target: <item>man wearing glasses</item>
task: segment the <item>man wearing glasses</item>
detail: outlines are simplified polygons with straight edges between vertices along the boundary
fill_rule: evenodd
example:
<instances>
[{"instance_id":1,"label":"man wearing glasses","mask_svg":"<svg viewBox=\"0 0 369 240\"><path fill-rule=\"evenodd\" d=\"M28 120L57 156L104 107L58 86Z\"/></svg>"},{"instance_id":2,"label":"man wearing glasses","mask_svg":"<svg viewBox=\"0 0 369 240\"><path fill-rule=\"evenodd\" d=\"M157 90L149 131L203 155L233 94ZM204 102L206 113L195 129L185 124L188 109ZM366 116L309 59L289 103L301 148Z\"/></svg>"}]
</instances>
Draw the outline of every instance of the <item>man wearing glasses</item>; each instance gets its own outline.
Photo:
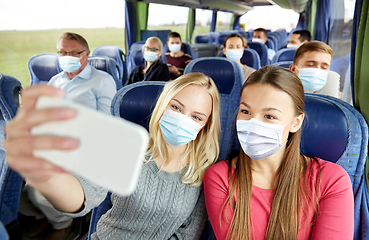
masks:
<instances>
[{"instance_id":1,"label":"man wearing glasses","mask_svg":"<svg viewBox=\"0 0 369 240\"><path fill-rule=\"evenodd\" d=\"M57 46L59 57L59 64L64 71L52 77L48 84L63 89L65 92L65 98L72 100L76 102L100 111L110 114L110 109L111 101L116 92L116 84L112 77L107 73L94 68L88 64L88 57L90 53L89 47L87 41L81 36L75 33L65 32L58 41Z\"/></svg>"},{"instance_id":2,"label":"man wearing glasses","mask_svg":"<svg viewBox=\"0 0 369 240\"><path fill-rule=\"evenodd\" d=\"M59 63L63 71L51 78L48 84L65 90L65 98L76 102L110 115L110 107L112 99L116 92L116 84L112 77L107 73L96 69L88 64L88 57L90 53L89 47L85 39L81 36L75 33L65 32L58 41L57 46L59 57ZM73 218L62 214L55 210L52 206L42 195L39 191L28 185L27 184L23 191L28 194L28 198L36 209L29 205L25 204L22 213L27 216L33 216L38 219L32 227L27 230L28 237L35 237L47 231L52 225L52 232L47 236L46 240L66 239L72 227Z\"/></svg>"}]
</instances>

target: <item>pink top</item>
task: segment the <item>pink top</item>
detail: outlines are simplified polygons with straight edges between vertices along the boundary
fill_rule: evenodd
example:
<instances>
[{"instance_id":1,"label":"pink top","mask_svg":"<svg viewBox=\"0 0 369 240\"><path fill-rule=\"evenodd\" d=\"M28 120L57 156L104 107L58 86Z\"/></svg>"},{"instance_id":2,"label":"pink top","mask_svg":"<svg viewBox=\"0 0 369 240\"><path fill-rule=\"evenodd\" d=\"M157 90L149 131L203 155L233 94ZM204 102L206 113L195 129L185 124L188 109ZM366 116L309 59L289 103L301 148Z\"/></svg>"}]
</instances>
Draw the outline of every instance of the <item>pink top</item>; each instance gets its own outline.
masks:
<instances>
[{"instance_id":1,"label":"pink top","mask_svg":"<svg viewBox=\"0 0 369 240\"><path fill-rule=\"evenodd\" d=\"M313 239L329 239L340 240L353 239L354 225L354 201L350 178L345 170L338 165L330 162L318 159L321 166L321 181L319 199L319 206L320 210L312 227L311 223L315 214L313 206L310 208L309 217L300 228L298 240ZM227 161L222 161L212 166L206 171L204 179L205 197L207 211L217 240L222 240L226 238L229 226L225 220L222 208L227 198L228 190L228 165ZM251 235L253 240L264 240L271 210L271 206L272 200L275 190L263 189L253 185L250 203L250 212L253 223ZM310 180L314 185L318 175L317 164L314 164ZM228 206L227 211L227 217L230 223L234 212ZM310 195L315 198L315 191L313 190Z\"/></svg>"}]
</instances>

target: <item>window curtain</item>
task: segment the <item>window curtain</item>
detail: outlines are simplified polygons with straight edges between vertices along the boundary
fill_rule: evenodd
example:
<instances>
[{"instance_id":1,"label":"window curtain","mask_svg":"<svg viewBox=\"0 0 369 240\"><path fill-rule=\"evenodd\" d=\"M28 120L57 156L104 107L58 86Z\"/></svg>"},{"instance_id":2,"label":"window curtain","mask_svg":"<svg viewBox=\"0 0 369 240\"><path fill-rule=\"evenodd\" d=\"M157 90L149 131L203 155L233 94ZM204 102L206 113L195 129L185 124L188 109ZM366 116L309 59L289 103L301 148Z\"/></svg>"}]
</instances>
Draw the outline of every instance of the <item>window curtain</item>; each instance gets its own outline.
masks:
<instances>
[{"instance_id":1,"label":"window curtain","mask_svg":"<svg viewBox=\"0 0 369 240\"><path fill-rule=\"evenodd\" d=\"M214 32L216 28L217 16L217 12L215 11L213 11L211 25L210 31L213 32Z\"/></svg>"},{"instance_id":2,"label":"window curtain","mask_svg":"<svg viewBox=\"0 0 369 240\"><path fill-rule=\"evenodd\" d=\"M135 14L133 2L126 2L125 13L125 38L126 52L128 52L130 48L131 45L136 41L135 36L136 38L136 29Z\"/></svg>"},{"instance_id":3,"label":"window curtain","mask_svg":"<svg viewBox=\"0 0 369 240\"><path fill-rule=\"evenodd\" d=\"M195 26L196 18L196 10L191 8L189 8L188 18L187 27L186 41L187 43L191 43Z\"/></svg>"},{"instance_id":4,"label":"window curtain","mask_svg":"<svg viewBox=\"0 0 369 240\"><path fill-rule=\"evenodd\" d=\"M316 15L314 33L314 38L319 41L325 42L326 44L329 31L329 23L331 12L331 0L321 0L317 1Z\"/></svg>"}]
</instances>

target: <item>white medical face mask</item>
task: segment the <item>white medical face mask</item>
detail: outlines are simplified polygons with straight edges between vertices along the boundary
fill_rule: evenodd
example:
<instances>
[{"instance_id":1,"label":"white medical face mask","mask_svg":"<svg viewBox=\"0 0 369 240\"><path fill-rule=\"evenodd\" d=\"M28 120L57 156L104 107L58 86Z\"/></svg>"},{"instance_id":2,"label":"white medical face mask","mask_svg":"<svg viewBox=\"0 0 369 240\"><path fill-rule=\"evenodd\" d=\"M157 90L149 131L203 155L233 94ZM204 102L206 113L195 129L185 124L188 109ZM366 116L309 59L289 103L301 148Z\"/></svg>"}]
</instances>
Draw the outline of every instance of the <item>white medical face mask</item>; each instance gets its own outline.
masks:
<instances>
[{"instance_id":1,"label":"white medical face mask","mask_svg":"<svg viewBox=\"0 0 369 240\"><path fill-rule=\"evenodd\" d=\"M245 52L241 49L226 49L226 54L227 58L234 61L238 61L243 56L243 52Z\"/></svg>"},{"instance_id":2,"label":"white medical face mask","mask_svg":"<svg viewBox=\"0 0 369 240\"><path fill-rule=\"evenodd\" d=\"M154 62L158 57L158 53L149 51L144 51L144 59L149 62Z\"/></svg>"},{"instance_id":3,"label":"white medical face mask","mask_svg":"<svg viewBox=\"0 0 369 240\"><path fill-rule=\"evenodd\" d=\"M296 65L296 67L299 71L298 75L301 80L303 84L304 90L311 92L314 92L319 90L323 88L325 85L327 81L328 75L328 71L316 68L303 68L299 69Z\"/></svg>"},{"instance_id":4,"label":"white medical face mask","mask_svg":"<svg viewBox=\"0 0 369 240\"><path fill-rule=\"evenodd\" d=\"M300 45L296 44L289 44L291 43L287 44L287 48L291 49L295 49L299 48Z\"/></svg>"},{"instance_id":5,"label":"white medical face mask","mask_svg":"<svg viewBox=\"0 0 369 240\"><path fill-rule=\"evenodd\" d=\"M254 38L253 37L252 42L256 42L263 43L264 45L264 41L262 39Z\"/></svg>"},{"instance_id":6,"label":"white medical face mask","mask_svg":"<svg viewBox=\"0 0 369 240\"><path fill-rule=\"evenodd\" d=\"M59 64L63 71L68 72L76 72L81 67L80 58L71 56L60 56L59 59Z\"/></svg>"},{"instance_id":7,"label":"white medical face mask","mask_svg":"<svg viewBox=\"0 0 369 240\"><path fill-rule=\"evenodd\" d=\"M181 44L169 44L168 46L170 51L175 53L179 51L180 51L181 47Z\"/></svg>"},{"instance_id":8,"label":"white medical face mask","mask_svg":"<svg viewBox=\"0 0 369 240\"><path fill-rule=\"evenodd\" d=\"M289 124L292 120L284 126L282 125L267 123L262 122L253 118L249 120L237 120L236 125L238 138L241 146L246 155L248 155L251 159L256 160L261 160L271 156L280 150L286 143L282 144L282 137L283 131L285 126Z\"/></svg>"}]
</instances>

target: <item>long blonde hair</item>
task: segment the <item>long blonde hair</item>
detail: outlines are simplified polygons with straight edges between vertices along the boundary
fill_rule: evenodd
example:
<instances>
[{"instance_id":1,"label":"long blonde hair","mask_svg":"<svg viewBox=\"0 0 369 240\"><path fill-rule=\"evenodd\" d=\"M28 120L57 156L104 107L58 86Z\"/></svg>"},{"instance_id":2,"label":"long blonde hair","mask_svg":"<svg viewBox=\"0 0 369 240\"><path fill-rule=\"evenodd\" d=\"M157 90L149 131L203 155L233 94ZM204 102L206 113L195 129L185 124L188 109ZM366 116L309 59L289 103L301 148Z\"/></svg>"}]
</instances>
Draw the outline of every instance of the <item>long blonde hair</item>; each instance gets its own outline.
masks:
<instances>
[{"instance_id":1,"label":"long blonde hair","mask_svg":"<svg viewBox=\"0 0 369 240\"><path fill-rule=\"evenodd\" d=\"M308 219L302 216L308 214L306 207L313 205L316 211L318 207L318 198L312 199L308 192L314 187L317 193L319 191L320 171L318 175L318 180L316 186L310 186L310 182L305 177L308 171L308 166L310 166L310 173L313 166L310 162L319 164L317 160L305 156L300 153L300 144L301 128L296 133L289 133L288 140L282 162L277 171L278 183L274 196L265 239L270 240L275 239L282 240L297 239L298 233L304 219ZM238 239L247 240L251 239L252 220L250 213L250 199L252 191L252 180L251 159L241 149L238 156L228 161L229 183L229 193L228 198L224 206L224 218L226 209L230 206L234 213L227 236L227 239ZM298 116L304 113L304 93L303 86L300 79L294 74L288 70L280 67L276 67L266 66L253 73L246 81L241 90L241 94L246 87L253 84L267 84L285 92L290 96L294 106L295 116ZM237 202L235 202L234 195L237 189ZM235 166L234 173L232 173L232 164Z\"/></svg>"},{"instance_id":2,"label":"long blonde hair","mask_svg":"<svg viewBox=\"0 0 369 240\"><path fill-rule=\"evenodd\" d=\"M181 179L182 182L191 186L197 186L201 185L205 171L208 167L216 161L219 154L220 113L220 100L218 91L216 86L211 78L201 73L188 73L166 84L161 94L153 111L149 126L150 137L149 142L148 154L152 156L159 155L163 158L164 162L163 167L168 165L171 159L172 153L169 146L163 138L159 125L159 121L171 99L184 88L190 85L194 85L204 87L211 97L212 101L212 111L205 126L200 130L195 140L188 142L185 156L189 156L189 165L188 169L184 174Z\"/></svg>"}]
</instances>

